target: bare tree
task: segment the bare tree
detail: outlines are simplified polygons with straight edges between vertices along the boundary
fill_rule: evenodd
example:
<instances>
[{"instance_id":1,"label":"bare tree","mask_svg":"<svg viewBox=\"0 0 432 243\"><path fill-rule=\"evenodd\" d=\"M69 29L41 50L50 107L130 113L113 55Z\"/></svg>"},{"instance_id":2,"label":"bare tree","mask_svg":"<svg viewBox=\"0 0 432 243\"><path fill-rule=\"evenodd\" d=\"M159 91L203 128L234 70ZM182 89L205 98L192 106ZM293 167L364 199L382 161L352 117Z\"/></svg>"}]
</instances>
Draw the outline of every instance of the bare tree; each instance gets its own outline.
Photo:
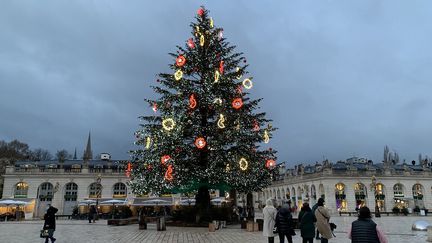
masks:
<instances>
[{"instance_id":1,"label":"bare tree","mask_svg":"<svg viewBox=\"0 0 432 243\"><path fill-rule=\"evenodd\" d=\"M61 162L66 161L64 160L69 159L73 157L67 152L68 151L64 149L62 150L58 150L56 153L56 159Z\"/></svg>"},{"instance_id":2,"label":"bare tree","mask_svg":"<svg viewBox=\"0 0 432 243\"><path fill-rule=\"evenodd\" d=\"M31 154L31 160L36 161L43 161L52 160L53 156L52 155L49 151L44 149L39 148L34 150L33 150Z\"/></svg>"}]
</instances>

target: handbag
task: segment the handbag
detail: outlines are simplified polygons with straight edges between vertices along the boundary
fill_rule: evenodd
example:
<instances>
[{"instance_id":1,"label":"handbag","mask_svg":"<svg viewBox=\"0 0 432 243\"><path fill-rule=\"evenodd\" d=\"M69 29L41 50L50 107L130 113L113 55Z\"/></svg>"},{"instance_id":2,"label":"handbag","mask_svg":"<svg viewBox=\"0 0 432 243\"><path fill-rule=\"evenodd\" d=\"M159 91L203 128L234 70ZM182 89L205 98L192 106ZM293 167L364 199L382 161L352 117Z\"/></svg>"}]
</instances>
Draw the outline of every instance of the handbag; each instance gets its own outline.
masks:
<instances>
[{"instance_id":1,"label":"handbag","mask_svg":"<svg viewBox=\"0 0 432 243\"><path fill-rule=\"evenodd\" d=\"M48 238L49 236L49 231L46 229L42 229L40 232L40 238Z\"/></svg>"},{"instance_id":2,"label":"handbag","mask_svg":"<svg viewBox=\"0 0 432 243\"><path fill-rule=\"evenodd\" d=\"M273 234L278 234L278 229L276 225L273 229Z\"/></svg>"}]
</instances>

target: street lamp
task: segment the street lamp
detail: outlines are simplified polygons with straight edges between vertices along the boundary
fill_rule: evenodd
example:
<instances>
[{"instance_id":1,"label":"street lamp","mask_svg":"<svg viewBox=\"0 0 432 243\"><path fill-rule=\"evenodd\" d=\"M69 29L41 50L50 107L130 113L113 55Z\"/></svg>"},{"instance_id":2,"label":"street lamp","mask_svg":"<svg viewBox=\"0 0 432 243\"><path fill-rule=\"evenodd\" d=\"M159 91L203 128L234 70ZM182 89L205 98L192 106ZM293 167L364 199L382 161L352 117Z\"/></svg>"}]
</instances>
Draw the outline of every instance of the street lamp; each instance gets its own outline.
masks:
<instances>
[{"instance_id":1,"label":"street lamp","mask_svg":"<svg viewBox=\"0 0 432 243\"><path fill-rule=\"evenodd\" d=\"M371 181L372 179L371 186L371 191L372 189L374 193L375 207L375 217L380 217L380 213L377 199L377 188L376 177L374 176L372 176Z\"/></svg>"}]
</instances>

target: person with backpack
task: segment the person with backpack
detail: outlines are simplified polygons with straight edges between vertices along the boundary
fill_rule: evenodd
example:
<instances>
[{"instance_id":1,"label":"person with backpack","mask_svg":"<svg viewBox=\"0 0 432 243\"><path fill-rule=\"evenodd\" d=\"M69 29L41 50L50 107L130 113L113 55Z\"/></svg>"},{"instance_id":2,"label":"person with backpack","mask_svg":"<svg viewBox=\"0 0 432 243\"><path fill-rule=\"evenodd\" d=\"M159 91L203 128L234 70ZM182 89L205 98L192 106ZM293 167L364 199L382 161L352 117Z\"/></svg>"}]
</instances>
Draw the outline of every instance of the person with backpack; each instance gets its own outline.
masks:
<instances>
[{"instance_id":1,"label":"person with backpack","mask_svg":"<svg viewBox=\"0 0 432 243\"><path fill-rule=\"evenodd\" d=\"M371 213L369 207L361 207L359 210L359 215L357 220L352 223L351 228L348 232L348 237L352 243L386 243L388 242L383 232L371 218Z\"/></svg>"},{"instance_id":2,"label":"person with backpack","mask_svg":"<svg viewBox=\"0 0 432 243\"><path fill-rule=\"evenodd\" d=\"M55 214L57 213L58 209L54 207L50 206L49 207L45 215L44 216L44 224L43 228L44 230L48 230L48 237L45 238L45 243L48 243L49 239L51 240L51 243L54 243L56 240L57 239L53 237L55 229L56 229L56 223Z\"/></svg>"},{"instance_id":3,"label":"person with backpack","mask_svg":"<svg viewBox=\"0 0 432 243\"><path fill-rule=\"evenodd\" d=\"M300 227L301 235L302 239L303 237L303 243L313 243L314 238L315 234L315 226L316 218L313 212L308 203L304 203L302 207L298 217Z\"/></svg>"}]
</instances>

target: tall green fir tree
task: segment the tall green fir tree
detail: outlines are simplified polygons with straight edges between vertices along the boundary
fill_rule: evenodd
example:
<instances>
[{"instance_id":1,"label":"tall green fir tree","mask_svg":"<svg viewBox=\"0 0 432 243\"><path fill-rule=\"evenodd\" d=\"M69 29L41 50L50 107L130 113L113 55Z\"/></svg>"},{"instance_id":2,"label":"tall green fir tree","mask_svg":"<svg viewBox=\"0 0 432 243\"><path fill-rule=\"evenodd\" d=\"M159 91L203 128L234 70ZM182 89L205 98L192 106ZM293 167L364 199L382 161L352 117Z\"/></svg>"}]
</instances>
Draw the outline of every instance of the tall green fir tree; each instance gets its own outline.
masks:
<instances>
[{"instance_id":1,"label":"tall green fir tree","mask_svg":"<svg viewBox=\"0 0 432 243\"><path fill-rule=\"evenodd\" d=\"M264 143L268 143L276 129L271 124L271 120L266 118L265 112L258 112L260 99L247 98L253 85L253 79L248 74L246 60L242 53L235 52L235 47L224 38L222 28L217 28L209 15L209 11L202 7L197 10L196 20L189 25L192 29L192 37L181 46L177 46L177 53L170 53L173 62L169 66L172 72L158 74L157 85L151 86L159 99L144 99L150 106L146 115L140 117L142 123L135 133L137 149L131 152L132 159L128 166L127 172L130 177L129 185L135 194L155 194L196 192L203 188L227 190L235 190L239 192L250 192L257 191L270 185L276 164L276 150L262 148Z\"/></svg>"}]
</instances>

